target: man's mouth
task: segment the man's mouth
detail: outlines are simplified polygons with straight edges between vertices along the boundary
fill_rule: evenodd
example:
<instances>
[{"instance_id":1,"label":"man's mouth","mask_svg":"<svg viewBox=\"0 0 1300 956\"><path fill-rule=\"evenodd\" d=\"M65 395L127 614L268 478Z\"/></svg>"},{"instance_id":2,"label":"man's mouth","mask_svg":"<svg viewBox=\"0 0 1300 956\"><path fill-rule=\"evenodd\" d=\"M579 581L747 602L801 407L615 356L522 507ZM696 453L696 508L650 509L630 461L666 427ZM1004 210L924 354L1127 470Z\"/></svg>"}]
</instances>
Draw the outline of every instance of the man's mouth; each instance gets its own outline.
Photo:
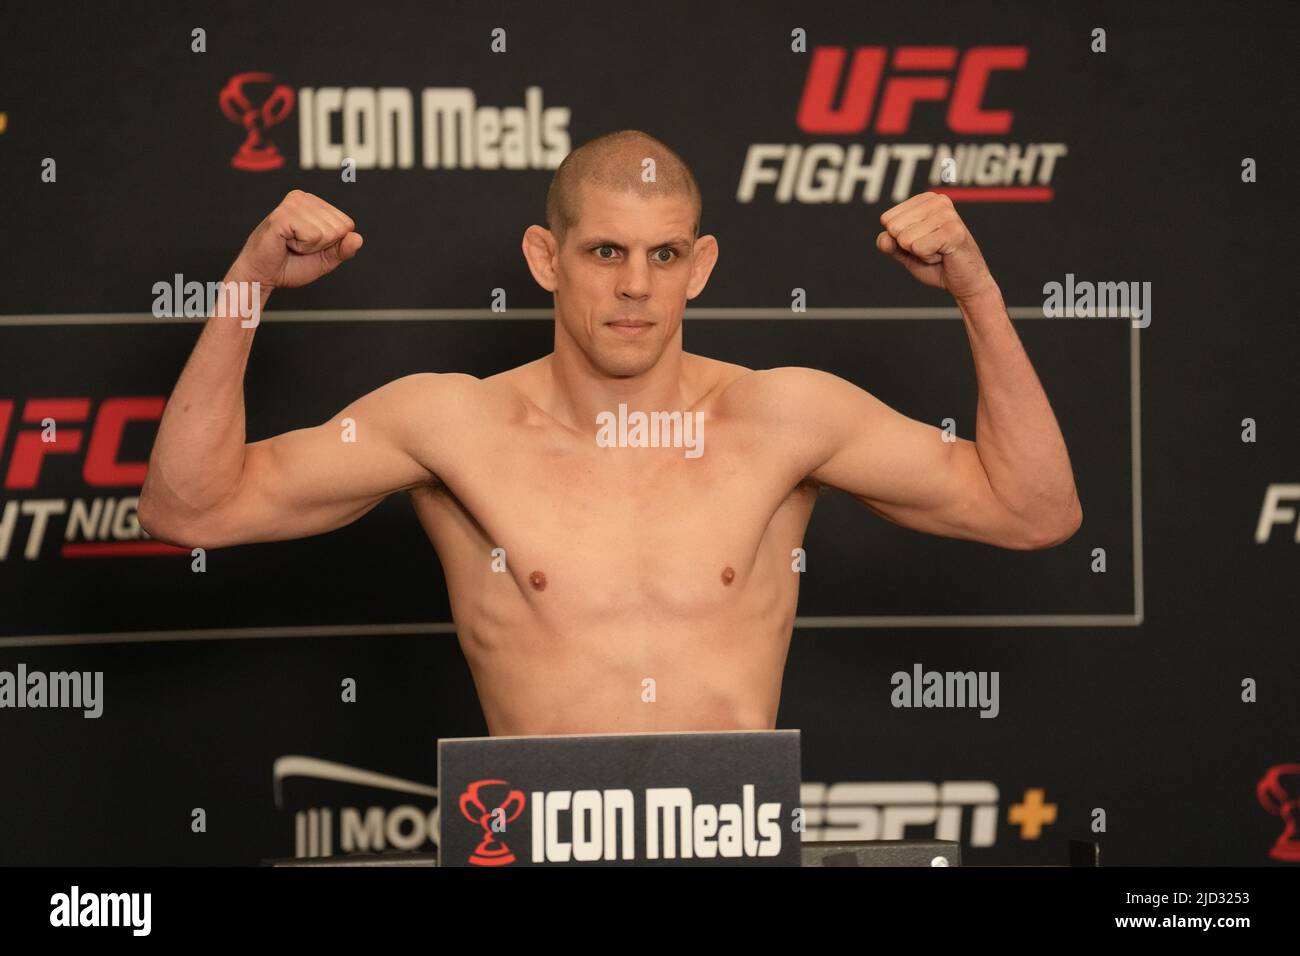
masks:
<instances>
[{"instance_id":1,"label":"man's mouth","mask_svg":"<svg viewBox=\"0 0 1300 956\"><path fill-rule=\"evenodd\" d=\"M640 334L653 327L654 323L646 319L618 319L608 323L608 326L616 330L621 334L630 335Z\"/></svg>"}]
</instances>

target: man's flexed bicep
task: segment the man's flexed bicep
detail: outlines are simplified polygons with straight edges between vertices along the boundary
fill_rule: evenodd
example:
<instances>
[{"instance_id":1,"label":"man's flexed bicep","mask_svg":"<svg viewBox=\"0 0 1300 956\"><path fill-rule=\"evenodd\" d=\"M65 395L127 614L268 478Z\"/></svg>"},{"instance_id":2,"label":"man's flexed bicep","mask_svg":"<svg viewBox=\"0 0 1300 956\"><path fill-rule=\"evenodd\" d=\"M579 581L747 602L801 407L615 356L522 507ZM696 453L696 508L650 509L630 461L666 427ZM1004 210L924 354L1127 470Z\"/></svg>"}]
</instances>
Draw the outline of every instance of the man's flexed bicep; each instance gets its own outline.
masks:
<instances>
[{"instance_id":1,"label":"man's flexed bicep","mask_svg":"<svg viewBox=\"0 0 1300 956\"><path fill-rule=\"evenodd\" d=\"M214 547L306 537L331 531L358 519L390 494L419 485L433 477L424 453L437 436L423 433L438 428L438 408L451 402L463 376L445 376L428 373L399 378L351 403L327 422L246 444L240 479L215 503L183 519L153 527L146 514L141 520L152 536L186 547Z\"/></svg>"},{"instance_id":2,"label":"man's flexed bicep","mask_svg":"<svg viewBox=\"0 0 1300 956\"><path fill-rule=\"evenodd\" d=\"M793 368L773 370L784 378L780 391L788 402L785 416L809 465L809 478L852 495L869 509L896 524L929 534L982 542L1006 548L1027 549L1035 546L1031 529L1000 502L992 488L973 442L954 436L946 442L940 428L907 417L852 383L818 370Z\"/></svg>"}]
</instances>

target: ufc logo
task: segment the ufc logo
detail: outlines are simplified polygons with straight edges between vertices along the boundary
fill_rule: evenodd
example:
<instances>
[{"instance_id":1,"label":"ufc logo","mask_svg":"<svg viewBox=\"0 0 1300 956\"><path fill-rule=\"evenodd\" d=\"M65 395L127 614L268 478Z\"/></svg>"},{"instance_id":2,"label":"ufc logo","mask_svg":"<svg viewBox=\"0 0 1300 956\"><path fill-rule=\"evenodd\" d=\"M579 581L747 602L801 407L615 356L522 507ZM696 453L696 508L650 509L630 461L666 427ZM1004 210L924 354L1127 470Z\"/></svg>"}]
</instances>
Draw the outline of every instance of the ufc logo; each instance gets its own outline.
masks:
<instances>
[{"instance_id":1,"label":"ufc logo","mask_svg":"<svg viewBox=\"0 0 1300 956\"><path fill-rule=\"evenodd\" d=\"M1024 70L1029 51L1023 46L990 46L969 48L960 58L956 46L907 46L895 48L889 65L893 73L886 78L886 47L856 47L846 81L843 76L848 50L843 47L816 47L797 114L797 126L806 133L856 134L868 128L880 92L874 130L878 134L900 134L907 131L916 102L948 102L947 125L952 132L962 134L1002 134L1011 130L1012 112L1004 110L985 110L982 105L990 74L997 70ZM842 84L843 99L838 109L832 105Z\"/></svg>"},{"instance_id":2,"label":"ufc logo","mask_svg":"<svg viewBox=\"0 0 1300 956\"><path fill-rule=\"evenodd\" d=\"M106 398L101 404L91 430L79 426L90 423L91 400L87 398L28 399L23 406L22 422L39 426L48 419L53 422L53 440L47 440L47 428L19 428L14 442L11 459L4 480L6 490L23 490L37 487L42 467L47 457L53 455L84 454L83 479L91 487L138 486L143 483L147 469L146 462L122 462L117 459L126 424L135 421L155 421L161 418L165 402L161 397ZM15 401L0 399L0 450L4 447L15 406Z\"/></svg>"}]
</instances>

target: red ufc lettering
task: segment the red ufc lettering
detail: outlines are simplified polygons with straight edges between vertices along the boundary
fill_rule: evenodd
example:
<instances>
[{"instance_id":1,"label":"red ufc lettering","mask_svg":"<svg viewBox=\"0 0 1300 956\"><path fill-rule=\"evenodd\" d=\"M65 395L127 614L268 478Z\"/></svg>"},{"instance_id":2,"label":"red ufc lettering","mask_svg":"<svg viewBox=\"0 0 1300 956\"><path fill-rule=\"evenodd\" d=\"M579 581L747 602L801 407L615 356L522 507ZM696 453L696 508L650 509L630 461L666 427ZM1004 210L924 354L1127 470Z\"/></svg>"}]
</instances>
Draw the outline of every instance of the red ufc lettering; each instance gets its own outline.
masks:
<instances>
[{"instance_id":1,"label":"red ufc lettering","mask_svg":"<svg viewBox=\"0 0 1300 956\"><path fill-rule=\"evenodd\" d=\"M879 134L900 134L905 132L910 122L912 107L918 100L944 102L949 92L950 81L939 76L892 78L887 82L875 128ZM952 47L903 47L896 50L893 59L893 67L897 70L941 70L950 72L956 64L957 50Z\"/></svg>"},{"instance_id":2,"label":"red ufc lettering","mask_svg":"<svg viewBox=\"0 0 1300 956\"><path fill-rule=\"evenodd\" d=\"M126 423L133 421L155 421L161 418L166 401L160 397L111 398L101 404L87 452L83 476L87 484L93 486L138 486L143 483L147 470L147 462L118 462L117 457Z\"/></svg>"},{"instance_id":3,"label":"red ufc lettering","mask_svg":"<svg viewBox=\"0 0 1300 956\"><path fill-rule=\"evenodd\" d=\"M24 430L17 433L12 458L5 482L6 489L35 489L44 458L50 454L70 454L80 451L83 434L82 430L67 428L65 422L86 422L91 404L87 398L74 399L30 399L25 403L23 421L29 423L39 423L48 418L55 422L54 442L42 441L42 432L38 430Z\"/></svg>"},{"instance_id":4,"label":"red ufc lettering","mask_svg":"<svg viewBox=\"0 0 1300 956\"><path fill-rule=\"evenodd\" d=\"M1027 62L1027 47L974 47L963 57L947 116L948 125L953 132L966 134L970 133L1003 134L1010 130L1012 123L1012 112L1003 110L986 111L981 108L990 73L996 70L1023 70Z\"/></svg>"},{"instance_id":5,"label":"red ufc lettering","mask_svg":"<svg viewBox=\"0 0 1300 956\"><path fill-rule=\"evenodd\" d=\"M54 441L42 441L42 429L19 430L15 440L13 454L4 484L7 489L31 489L37 486L46 455L55 454L73 454L82 450L83 429L68 427L68 423L86 423L92 402L85 398L67 399L30 399L25 403L22 419L25 423L39 424L48 418L55 422ZM85 484L95 487L141 485L148 467L145 462L118 462L121 441L127 422L160 420L165 403L162 397L108 398L101 405L89 443L83 468ZM0 402L0 442L6 432L13 402Z\"/></svg>"},{"instance_id":6,"label":"red ufc lettering","mask_svg":"<svg viewBox=\"0 0 1300 956\"><path fill-rule=\"evenodd\" d=\"M1022 70L1027 62L1026 46L976 47L965 52L958 67L958 49L950 46L908 46L895 49L890 65L895 72L927 72L931 75L891 75L884 83L874 129L878 134L904 134L910 124L913 107L918 102L948 102L947 125L955 133L1007 133L1012 123L1012 112L981 108L991 72L998 70ZM797 124L803 132L851 134L867 129L885 70L886 49L882 47L857 47L844 86L843 100L837 109L832 105L840 88L847 51L841 47L820 47L815 49L797 114ZM955 84L944 74L951 74L956 67Z\"/></svg>"}]
</instances>

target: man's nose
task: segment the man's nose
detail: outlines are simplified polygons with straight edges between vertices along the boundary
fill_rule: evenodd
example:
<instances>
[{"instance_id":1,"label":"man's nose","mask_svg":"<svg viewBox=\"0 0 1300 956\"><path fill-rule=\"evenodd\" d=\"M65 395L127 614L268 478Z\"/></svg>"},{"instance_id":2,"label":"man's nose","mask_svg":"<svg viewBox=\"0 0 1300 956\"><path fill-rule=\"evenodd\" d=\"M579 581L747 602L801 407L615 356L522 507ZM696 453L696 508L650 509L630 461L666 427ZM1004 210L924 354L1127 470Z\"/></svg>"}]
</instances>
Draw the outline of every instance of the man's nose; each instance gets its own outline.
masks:
<instances>
[{"instance_id":1,"label":"man's nose","mask_svg":"<svg viewBox=\"0 0 1300 956\"><path fill-rule=\"evenodd\" d=\"M621 296L631 298L644 298L649 292L649 263L632 256L620 271L618 292Z\"/></svg>"}]
</instances>

